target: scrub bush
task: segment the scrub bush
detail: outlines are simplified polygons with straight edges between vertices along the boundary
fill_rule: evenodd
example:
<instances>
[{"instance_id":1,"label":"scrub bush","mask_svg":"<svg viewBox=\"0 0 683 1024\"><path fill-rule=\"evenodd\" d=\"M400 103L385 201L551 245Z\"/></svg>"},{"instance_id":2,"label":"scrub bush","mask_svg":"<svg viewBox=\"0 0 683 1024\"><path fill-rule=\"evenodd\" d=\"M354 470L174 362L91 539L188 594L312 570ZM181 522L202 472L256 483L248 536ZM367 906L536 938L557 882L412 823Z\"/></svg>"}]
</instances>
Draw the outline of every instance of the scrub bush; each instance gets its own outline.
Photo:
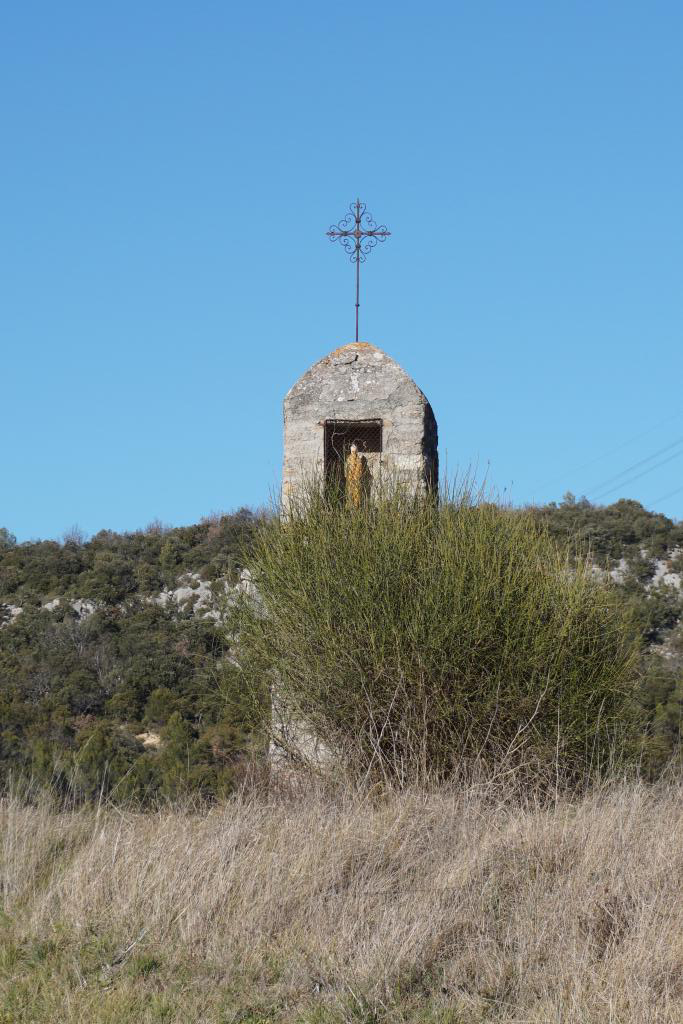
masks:
<instances>
[{"instance_id":1,"label":"scrub bush","mask_svg":"<svg viewBox=\"0 0 683 1024\"><path fill-rule=\"evenodd\" d=\"M249 559L260 600L245 599L236 607L231 627L245 684L256 695L271 686L274 704L274 742L304 760L314 749L353 774L383 777L401 783L427 777L441 780L468 761L507 762L576 777L618 749L618 734L628 731L633 673L640 640L615 587L597 578L590 565L561 548L530 513L474 500L469 493L443 495L440 502L410 495L395 487L369 505L351 510L327 499L313 486L305 499L288 507L286 518L264 520L256 531Z\"/></svg>"}]
</instances>

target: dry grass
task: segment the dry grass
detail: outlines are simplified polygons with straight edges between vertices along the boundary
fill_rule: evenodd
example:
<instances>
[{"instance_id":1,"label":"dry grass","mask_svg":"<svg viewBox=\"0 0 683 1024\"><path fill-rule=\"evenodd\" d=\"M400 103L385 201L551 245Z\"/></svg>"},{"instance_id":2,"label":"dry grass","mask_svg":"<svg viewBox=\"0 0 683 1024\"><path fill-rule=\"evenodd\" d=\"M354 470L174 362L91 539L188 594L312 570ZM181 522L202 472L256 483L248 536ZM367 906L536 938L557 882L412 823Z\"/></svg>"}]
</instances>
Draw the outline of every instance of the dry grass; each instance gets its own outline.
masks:
<instances>
[{"instance_id":1,"label":"dry grass","mask_svg":"<svg viewBox=\"0 0 683 1024\"><path fill-rule=\"evenodd\" d=\"M234 801L200 814L170 809L149 815L89 809L60 813L8 799L0 807L0 873L5 915L0 926L0 1020L4 1022L256 1021L261 1020L316 1021L591 1022L680 1022L683 1018L683 786L673 781L653 789L637 784L612 785L544 806L488 786L379 796L303 793L294 798Z\"/></svg>"}]
</instances>

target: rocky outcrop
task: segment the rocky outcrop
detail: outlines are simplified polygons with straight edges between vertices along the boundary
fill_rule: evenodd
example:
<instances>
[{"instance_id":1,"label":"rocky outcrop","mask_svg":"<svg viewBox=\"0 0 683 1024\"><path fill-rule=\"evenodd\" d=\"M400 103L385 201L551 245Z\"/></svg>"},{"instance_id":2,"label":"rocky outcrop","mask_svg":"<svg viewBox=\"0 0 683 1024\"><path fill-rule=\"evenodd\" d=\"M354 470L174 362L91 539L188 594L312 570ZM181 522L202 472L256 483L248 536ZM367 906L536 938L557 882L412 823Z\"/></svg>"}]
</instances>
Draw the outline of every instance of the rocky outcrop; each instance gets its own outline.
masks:
<instances>
[{"instance_id":1,"label":"rocky outcrop","mask_svg":"<svg viewBox=\"0 0 683 1024\"><path fill-rule=\"evenodd\" d=\"M253 597L257 594L249 572L246 568L241 574L239 582L234 585L224 579L205 581L196 573L185 574L178 579L176 586L150 595L136 595L133 600L144 601L164 607L174 607L184 611L190 610L194 615L219 621L223 618L227 606L233 603L241 592ZM102 603L90 599L57 597L43 603L42 610L55 613L59 608L68 607L80 620L85 619L102 607ZM23 611L22 607L0 602L0 628L13 622Z\"/></svg>"}]
</instances>

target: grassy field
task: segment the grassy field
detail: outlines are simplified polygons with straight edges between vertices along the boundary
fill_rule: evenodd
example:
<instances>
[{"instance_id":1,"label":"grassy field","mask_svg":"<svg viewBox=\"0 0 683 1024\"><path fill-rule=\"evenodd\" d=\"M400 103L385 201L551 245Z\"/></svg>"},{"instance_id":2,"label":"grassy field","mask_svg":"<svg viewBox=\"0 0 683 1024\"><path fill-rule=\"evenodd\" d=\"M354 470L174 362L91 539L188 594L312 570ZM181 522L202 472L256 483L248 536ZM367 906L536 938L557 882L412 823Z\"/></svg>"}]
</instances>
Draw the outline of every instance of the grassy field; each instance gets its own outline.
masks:
<instances>
[{"instance_id":1,"label":"grassy field","mask_svg":"<svg viewBox=\"0 0 683 1024\"><path fill-rule=\"evenodd\" d=\"M577 798L560 797L543 805L499 782L393 794L322 793L310 790L266 799L236 799L203 812L171 808L141 815L106 807L57 812L48 805L7 799L0 804L0 1020L5 1024L308 1021L519 1022L578 1024L683 1021L683 785L673 780L652 788L636 783L610 784Z\"/></svg>"}]
</instances>

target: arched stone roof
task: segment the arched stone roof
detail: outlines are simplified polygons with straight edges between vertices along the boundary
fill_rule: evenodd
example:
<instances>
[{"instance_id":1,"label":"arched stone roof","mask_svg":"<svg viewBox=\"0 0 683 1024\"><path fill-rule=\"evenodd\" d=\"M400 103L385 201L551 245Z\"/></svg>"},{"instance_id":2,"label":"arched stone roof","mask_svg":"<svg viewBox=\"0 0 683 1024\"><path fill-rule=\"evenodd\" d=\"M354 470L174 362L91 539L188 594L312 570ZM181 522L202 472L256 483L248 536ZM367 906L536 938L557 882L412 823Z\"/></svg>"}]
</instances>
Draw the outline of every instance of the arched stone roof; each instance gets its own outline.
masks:
<instances>
[{"instance_id":1,"label":"arched stone roof","mask_svg":"<svg viewBox=\"0 0 683 1024\"><path fill-rule=\"evenodd\" d=\"M366 342L353 342L334 350L311 366L295 383L285 397L285 409L303 413L307 406L325 407L324 417L359 418L382 415L376 411L380 405L386 410L398 404L403 406L415 402L422 408L428 404L426 397L411 378L396 361L376 346Z\"/></svg>"}]
</instances>

